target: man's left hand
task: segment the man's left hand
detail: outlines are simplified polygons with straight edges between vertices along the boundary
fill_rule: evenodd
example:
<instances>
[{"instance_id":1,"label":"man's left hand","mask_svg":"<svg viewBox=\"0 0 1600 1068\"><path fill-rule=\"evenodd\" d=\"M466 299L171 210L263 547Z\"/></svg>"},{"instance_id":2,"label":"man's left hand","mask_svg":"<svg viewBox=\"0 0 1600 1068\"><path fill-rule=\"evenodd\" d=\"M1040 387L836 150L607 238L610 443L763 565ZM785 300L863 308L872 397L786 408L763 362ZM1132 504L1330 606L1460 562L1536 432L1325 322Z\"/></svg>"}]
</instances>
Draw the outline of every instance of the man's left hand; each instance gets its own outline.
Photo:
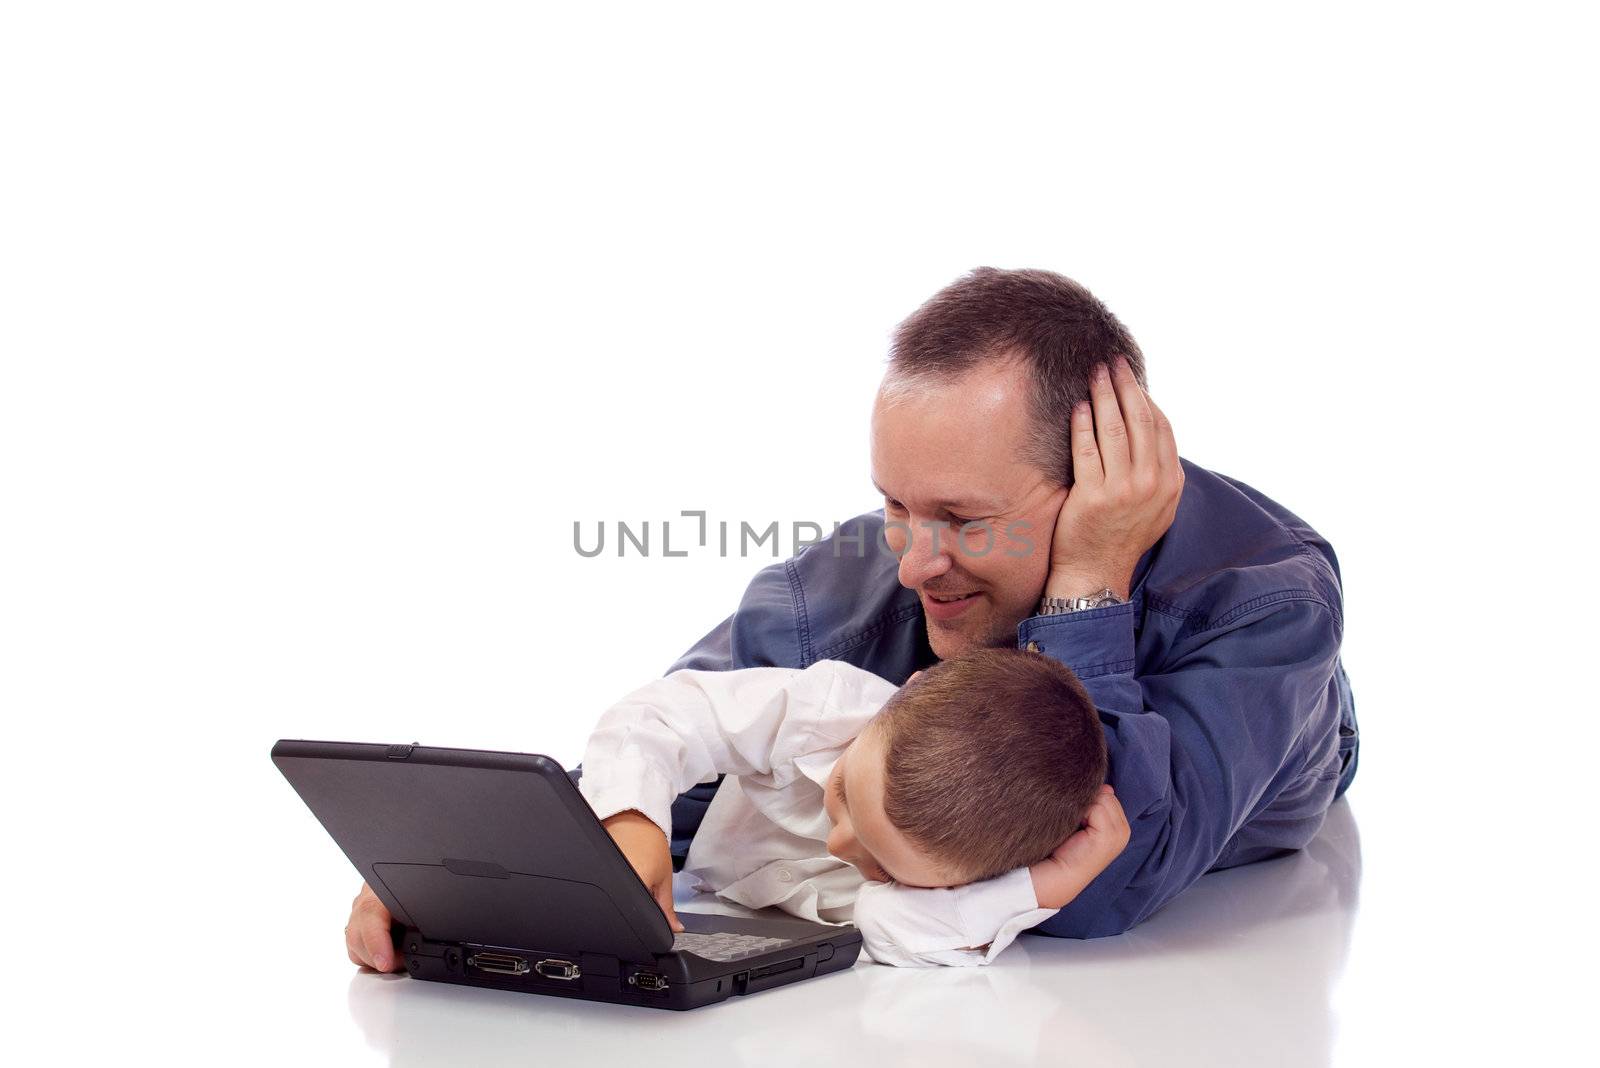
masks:
<instances>
[{"instance_id":1,"label":"man's left hand","mask_svg":"<svg viewBox=\"0 0 1600 1068\"><path fill-rule=\"evenodd\" d=\"M1105 375L1097 374L1091 384L1092 406L1082 403L1070 414L1074 482L1058 514L1053 535L1051 565L1044 595L1065 598L1085 597L1109 587L1124 602L1129 598L1132 573L1140 557L1167 531L1176 513L1185 480L1170 422L1136 380L1125 360L1119 356Z\"/></svg>"}]
</instances>

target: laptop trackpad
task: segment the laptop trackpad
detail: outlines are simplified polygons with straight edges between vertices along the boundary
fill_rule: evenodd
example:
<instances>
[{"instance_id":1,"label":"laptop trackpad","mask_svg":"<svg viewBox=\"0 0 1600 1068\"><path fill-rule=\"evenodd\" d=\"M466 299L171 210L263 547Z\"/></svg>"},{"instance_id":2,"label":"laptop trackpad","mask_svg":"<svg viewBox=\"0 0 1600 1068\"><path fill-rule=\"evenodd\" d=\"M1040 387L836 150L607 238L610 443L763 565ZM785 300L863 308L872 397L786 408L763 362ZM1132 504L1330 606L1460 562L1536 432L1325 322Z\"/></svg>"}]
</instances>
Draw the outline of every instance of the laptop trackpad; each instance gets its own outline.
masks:
<instances>
[{"instance_id":1,"label":"laptop trackpad","mask_svg":"<svg viewBox=\"0 0 1600 1068\"><path fill-rule=\"evenodd\" d=\"M372 868L427 940L443 942L462 942L504 947L604 953L633 960L654 958L605 891L591 883L510 872L506 877L485 877L455 873L440 864L375 863Z\"/></svg>"}]
</instances>

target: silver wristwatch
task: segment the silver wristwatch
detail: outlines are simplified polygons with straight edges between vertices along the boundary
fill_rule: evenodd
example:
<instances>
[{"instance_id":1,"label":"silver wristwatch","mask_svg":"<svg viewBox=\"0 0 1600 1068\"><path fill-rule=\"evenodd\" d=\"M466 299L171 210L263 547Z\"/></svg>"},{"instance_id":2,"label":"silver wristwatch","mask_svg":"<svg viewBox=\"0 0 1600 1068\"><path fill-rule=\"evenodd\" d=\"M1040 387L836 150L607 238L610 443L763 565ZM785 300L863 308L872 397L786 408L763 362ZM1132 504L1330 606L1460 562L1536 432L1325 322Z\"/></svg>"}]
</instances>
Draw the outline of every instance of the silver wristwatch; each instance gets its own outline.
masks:
<instances>
[{"instance_id":1,"label":"silver wristwatch","mask_svg":"<svg viewBox=\"0 0 1600 1068\"><path fill-rule=\"evenodd\" d=\"M1062 614L1124 603L1109 587L1087 597L1070 598L1042 597L1037 614L1043 616Z\"/></svg>"}]
</instances>

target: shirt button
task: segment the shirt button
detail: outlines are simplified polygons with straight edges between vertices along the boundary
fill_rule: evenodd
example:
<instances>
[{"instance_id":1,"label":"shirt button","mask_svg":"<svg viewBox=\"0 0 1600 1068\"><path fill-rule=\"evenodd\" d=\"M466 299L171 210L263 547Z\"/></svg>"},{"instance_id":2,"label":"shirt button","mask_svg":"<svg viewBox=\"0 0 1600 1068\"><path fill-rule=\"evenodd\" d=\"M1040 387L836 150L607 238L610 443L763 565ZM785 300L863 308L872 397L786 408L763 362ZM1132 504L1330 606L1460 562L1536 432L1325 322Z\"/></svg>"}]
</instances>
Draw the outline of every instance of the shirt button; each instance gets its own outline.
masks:
<instances>
[{"instance_id":1,"label":"shirt button","mask_svg":"<svg viewBox=\"0 0 1600 1068\"><path fill-rule=\"evenodd\" d=\"M1038 642L1029 640L1025 647L1028 651L1039 652L1041 651Z\"/></svg>"},{"instance_id":2,"label":"shirt button","mask_svg":"<svg viewBox=\"0 0 1600 1068\"><path fill-rule=\"evenodd\" d=\"M778 871L778 878L783 882L788 883L793 881L793 875L787 868L780 868Z\"/></svg>"}]
</instances>

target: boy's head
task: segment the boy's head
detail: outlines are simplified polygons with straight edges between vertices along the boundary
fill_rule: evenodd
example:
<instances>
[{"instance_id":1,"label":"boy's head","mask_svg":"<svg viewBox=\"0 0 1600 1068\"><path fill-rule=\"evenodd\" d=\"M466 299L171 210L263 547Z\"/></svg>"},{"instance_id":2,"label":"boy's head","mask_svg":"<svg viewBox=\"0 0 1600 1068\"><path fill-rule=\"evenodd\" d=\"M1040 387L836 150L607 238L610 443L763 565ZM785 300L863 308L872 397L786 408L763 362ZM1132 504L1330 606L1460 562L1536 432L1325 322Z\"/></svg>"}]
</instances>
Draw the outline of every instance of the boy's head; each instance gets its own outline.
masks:
<instances>
[{"instance_id":1,"label":"boy's head","mask_svg":"<svg viewBox=\"0 0 1600 1068\"><path fill-rule=\"evenodd\" d=\"M870 878L920 886L954 886L989 878L1043 859L1079 827L1107 773L1105 738L1091 699L1073 673L1052 657L1012 648L981 648L942 662L913 677L884 706L836 763L825 792L827 813L834 826L828 844L831 853L856 865Z\"/></svg>"}]
</instances>

